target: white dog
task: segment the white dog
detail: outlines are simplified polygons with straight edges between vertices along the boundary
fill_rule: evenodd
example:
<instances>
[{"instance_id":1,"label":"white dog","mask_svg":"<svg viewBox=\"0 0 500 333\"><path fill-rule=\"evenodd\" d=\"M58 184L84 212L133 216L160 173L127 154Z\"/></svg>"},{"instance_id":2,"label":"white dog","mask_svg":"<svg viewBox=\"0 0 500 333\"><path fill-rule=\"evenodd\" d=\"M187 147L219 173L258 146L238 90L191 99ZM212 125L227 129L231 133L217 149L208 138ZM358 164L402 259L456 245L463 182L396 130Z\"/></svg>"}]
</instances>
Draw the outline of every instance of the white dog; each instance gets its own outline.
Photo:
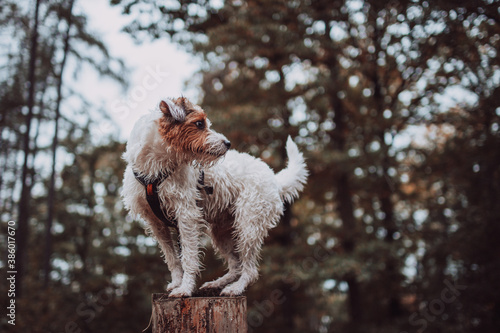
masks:
<instances>
[{"instance_id":1,"label":"white dog","mask_svg":"<svg viewBox=\"0 0 500 333\"><path fill-rule=\"evenodd\" d=\"M205 283L202 288L223 288L221 295L232 296L241 295L249 285L258 279L258 261L261 248L269 229L276 226L284 209L284 202L292 202L303 188L308 174L303 157L294 142L289 137L286 146L289 160L287 168L276 174L262 161L247 154L229 150L230 144L226 137L210 129L211 124L203 110L183 97L161 101L158 112L143 116L135 125L123 156L128 164L125 172L122 196L126 207L134 217L142 217L147 223L147 232L156 238L172 276L172 281L167 287L171 297L191 296L195 288L196 277L200 271L199 239L202 227L206 226L214 247L223 257L228 266L228 273L214 281ZM179 244L171 232L174 228L178 230Z\"/></svg>"}]
</instances>

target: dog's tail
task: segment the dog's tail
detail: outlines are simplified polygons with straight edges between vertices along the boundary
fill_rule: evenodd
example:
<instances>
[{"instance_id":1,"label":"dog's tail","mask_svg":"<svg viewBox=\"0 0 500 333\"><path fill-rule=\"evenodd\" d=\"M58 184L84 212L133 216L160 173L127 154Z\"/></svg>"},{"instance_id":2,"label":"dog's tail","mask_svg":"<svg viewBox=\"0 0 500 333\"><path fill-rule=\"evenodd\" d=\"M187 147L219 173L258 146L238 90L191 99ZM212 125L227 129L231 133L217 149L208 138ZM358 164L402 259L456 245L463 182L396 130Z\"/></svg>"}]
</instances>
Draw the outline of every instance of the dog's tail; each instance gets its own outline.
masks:
<instances>
[{"instance_id":1,"label":"dog's tail","mask_svg":"<svg viewBox=\"0 0 500 333\"><path fill-rule=\"evenodd\" d=\"M303 155L299 151L297 146L290 136L287 138L286 149L288 157L287 167L275 175L278 185L280 188L280 195L283 201L290 203L292 203L294 199L298 198L299 192L303 190L305 184L309 173L308 172Z\"/></svg>"}]
</instances>

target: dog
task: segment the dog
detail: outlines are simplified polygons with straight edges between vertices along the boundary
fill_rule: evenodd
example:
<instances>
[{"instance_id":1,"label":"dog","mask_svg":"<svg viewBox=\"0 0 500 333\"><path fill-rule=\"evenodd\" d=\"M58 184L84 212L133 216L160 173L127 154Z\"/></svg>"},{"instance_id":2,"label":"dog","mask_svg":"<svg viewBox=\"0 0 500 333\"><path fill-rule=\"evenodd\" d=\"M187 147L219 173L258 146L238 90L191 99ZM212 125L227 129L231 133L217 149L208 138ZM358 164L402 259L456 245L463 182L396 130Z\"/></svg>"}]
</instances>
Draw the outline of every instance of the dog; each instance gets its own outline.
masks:
<instances>
[{"instance_id":1,"label":"dog","mask_svg":"<svg viewBox=\"0 0 500 333\"><path fill-rule=\"evenodd\" d=\"M258 264L260 251L269 230L277 225L283 213L285 202L292 203L303 189L308 175L304 158L293 141L289 136L286 145L288 160L287 167L276 174L261 160L244 153L230 149L231 144L225 136L212 130L211 123L203 109L185 97L161 100L157 110L140 118L133 128L123 156L127 164L124 176L122 196L125 207L134 218L142 218L146 223L146 232L157 240L173 279L166 287L170 297L190 297L195 289L196 278L200 272L200 236L203 229L210 235L215 250L221 255L229 269L224 276L202 285L201 289L221 289L221 296L235 296L243 294L247 287L258 279Z\"/></svg>"}]
</instances>

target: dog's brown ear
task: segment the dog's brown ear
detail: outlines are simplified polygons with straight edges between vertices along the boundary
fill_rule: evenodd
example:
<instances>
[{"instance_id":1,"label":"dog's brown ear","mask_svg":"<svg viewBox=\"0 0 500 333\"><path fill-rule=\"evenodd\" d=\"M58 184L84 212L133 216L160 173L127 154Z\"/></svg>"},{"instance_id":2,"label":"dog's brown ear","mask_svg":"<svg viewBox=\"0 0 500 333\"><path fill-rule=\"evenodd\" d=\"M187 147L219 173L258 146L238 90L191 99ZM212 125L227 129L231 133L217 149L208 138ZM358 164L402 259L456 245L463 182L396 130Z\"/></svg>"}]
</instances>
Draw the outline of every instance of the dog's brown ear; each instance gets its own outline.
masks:
<instances>
[{"instance_id":1,"label":"dog's brown ear","mask_svg":"<svg viewBox=\"0 0 500 333\"><path fill-rule=\"evenodd\" d=\"M183 108L179 106L169 99L166 99L161 101L159 106L160 110L164 113L165 116L179 122L183 122L185 120L186 114L186 113Z\"/></svg>"}]
</instances>

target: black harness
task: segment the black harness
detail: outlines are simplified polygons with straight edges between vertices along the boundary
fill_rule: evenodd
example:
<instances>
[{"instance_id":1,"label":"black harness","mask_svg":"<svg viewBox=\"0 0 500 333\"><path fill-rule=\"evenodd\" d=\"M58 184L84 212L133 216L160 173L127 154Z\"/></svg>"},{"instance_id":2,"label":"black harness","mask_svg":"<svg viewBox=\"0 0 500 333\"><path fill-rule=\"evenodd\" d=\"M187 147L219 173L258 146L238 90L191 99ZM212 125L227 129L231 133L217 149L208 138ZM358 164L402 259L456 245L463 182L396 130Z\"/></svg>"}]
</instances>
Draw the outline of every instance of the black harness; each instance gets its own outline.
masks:
<instances>
[{"instance_id":1,"label":"black harness","mask_svg":"<svg viewBox=\"0 0 500 333\"><path fill-rule=\"evenodd\" d=\"M171 175L171 173L165 171L160 173L158 177L152 179L142 176L137 172L134 171L134 175L137 180L145 187L146 199L152 211L155 215L158 218L168 227L174 228L178 230L178 224L176 219L169 216L165 213L161 206L160 200L158 194L158 188L161 183ZM204 190L210 196L213 192L213 186L205 186L204 175L204 171L200 169L200 172L198 180L198 190Z\"/></svg>"}]
</instances>

